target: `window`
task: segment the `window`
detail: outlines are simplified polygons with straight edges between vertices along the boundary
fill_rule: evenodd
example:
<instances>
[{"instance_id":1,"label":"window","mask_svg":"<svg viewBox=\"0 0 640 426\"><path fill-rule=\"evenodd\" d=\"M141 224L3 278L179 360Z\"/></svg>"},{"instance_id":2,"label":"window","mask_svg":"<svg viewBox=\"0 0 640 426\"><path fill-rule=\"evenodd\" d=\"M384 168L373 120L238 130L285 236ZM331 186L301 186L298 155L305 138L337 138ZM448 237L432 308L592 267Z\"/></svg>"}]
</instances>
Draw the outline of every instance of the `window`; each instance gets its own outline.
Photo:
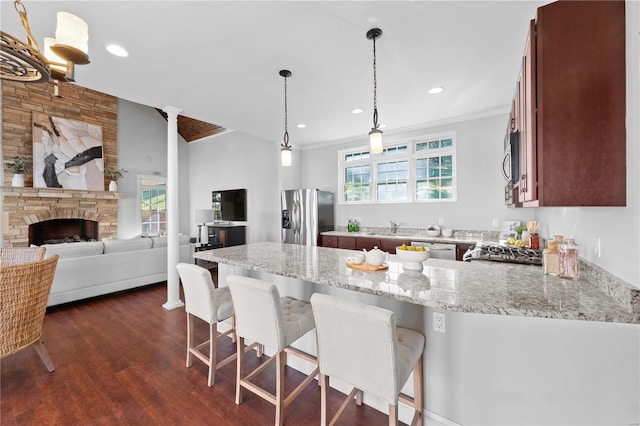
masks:
<instances>
[{"instance_id":1,"label":"window","mask_svg":"<svg viewBox=\"0 0 640 426\"><path fill-rule=\"evenodd\" d=\"M339 168L341 172L340 199L342 203L379 203L414 202L456 201L455 150L455 136L450 134L418 138L388 146L381 154L371 155L367 148L362 147L339 152Z\"/></svg>"},{"instance_id":2,"label":"window","mask_svg":"<svg viewBox=\"0 0 640 426\"><path fill-rule=\"evenodd\" d=\"M162 177L151 177L139 176L138 179L140 210L141 234L146 236L161 235L166 233L166 217L167 213L166 204L166 179Z\"/></svg>"}]
</instances>

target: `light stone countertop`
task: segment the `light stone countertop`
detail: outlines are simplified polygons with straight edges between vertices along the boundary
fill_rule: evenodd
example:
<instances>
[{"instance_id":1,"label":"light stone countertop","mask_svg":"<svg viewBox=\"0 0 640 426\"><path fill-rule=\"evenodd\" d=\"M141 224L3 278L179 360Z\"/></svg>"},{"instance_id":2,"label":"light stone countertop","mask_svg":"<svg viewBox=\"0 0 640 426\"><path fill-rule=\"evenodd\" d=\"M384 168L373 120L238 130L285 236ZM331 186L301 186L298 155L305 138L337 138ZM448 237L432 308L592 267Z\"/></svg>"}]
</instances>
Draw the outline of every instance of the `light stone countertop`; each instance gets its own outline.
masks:
<instances>
[{"instance_id":1,"label":"light stone countertop","mask_svg":"<svg viewBox=\"0 0 640 426\"><path fill-rule=\"evenodd\" d=\"M466 262L432 259L425 260L423 272L405 272L394 254L390 258L388 270L377 272L365 272L354 270L346 266L347 258L355 252L348 250L300 245L263 242L198 252L194 253L195 258L330 286L371 294L449 311L488 314L640 324L640 311L615 301L595 284L584 279L572 281L544 275L540 266L478 261Z\"/></svg>"}]
</instances>

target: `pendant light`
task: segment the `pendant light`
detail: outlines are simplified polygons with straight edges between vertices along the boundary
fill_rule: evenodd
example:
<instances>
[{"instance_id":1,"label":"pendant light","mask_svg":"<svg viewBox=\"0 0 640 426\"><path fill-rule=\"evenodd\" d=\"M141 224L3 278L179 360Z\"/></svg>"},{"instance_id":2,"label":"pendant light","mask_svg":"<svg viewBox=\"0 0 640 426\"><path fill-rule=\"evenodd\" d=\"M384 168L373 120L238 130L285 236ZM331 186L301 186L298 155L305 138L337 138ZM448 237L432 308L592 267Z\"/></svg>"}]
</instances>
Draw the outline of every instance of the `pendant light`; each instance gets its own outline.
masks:
<instances>
[{"instance_id":1,"label":"pendant light","mask_svg":"<svg viewBox=\"0 0 640 426\"><path fill-rule=\"evenodd\" d=\"M373 28L366 33L366 37L371 40L373 40L373 65L374 99L373 127L369 133L370 147L371 154L383 153L382 131L378 129L377 91L376 66L376 39L382 35L382 31L378 28Z\"/></svg>"},{"instance_id":2,"label":"pendant light","mask_svg":"<svg viewBox=\"0 0 640 426\"><path fill-rule=\"evenodd\" d=\"M287 96L287 78L292 75L291 71L287 70L281 70L278 74L284 78L284 126L285 130L284 134L282 147L281 152L281 162L282 166L291 166L292 162L292 150L289 144L288 123Z\"/></svg>"}]
</instances>

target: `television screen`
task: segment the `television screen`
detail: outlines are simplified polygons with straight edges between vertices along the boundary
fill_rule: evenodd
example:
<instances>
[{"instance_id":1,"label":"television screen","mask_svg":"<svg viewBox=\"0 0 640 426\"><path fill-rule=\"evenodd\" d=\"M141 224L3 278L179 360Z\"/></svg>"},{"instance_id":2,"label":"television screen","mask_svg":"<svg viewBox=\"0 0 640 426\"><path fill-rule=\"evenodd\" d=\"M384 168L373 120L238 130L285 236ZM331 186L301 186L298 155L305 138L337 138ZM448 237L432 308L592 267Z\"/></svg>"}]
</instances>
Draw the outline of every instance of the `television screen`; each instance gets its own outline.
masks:
<instances>
[{"instance_id":1,"label":"television screen","mask_svg":"<svg viewBox=\"0 0 640 426\"><path fill-rule=\"evenodd\" d=\"M212 194L212 207L214 211L214 220L235 221L246 221L246 189L236 189L234 190L230 190L214 191Z\"/></svg>"}]
</instances>

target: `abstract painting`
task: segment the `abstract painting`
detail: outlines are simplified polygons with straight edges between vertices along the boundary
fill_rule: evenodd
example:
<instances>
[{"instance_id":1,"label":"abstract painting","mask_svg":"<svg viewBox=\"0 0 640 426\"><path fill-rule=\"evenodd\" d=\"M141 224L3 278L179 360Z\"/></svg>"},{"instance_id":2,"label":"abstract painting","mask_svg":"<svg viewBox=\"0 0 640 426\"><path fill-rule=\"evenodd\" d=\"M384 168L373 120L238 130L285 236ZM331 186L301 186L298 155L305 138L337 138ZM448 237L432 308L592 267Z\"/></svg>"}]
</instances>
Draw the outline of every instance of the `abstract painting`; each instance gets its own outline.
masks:
<instances>
[{"instance_id":1,"label":"abstract painting","mask_svg":"<svg viewBox=\"0 0 640 426\"><path fill-rule=\"evenodd\" d=\"M33 112L33 186L39 188L56 188L104 191L103 139L101 126L79 121Z\"/></svg>"}]
</instances>

